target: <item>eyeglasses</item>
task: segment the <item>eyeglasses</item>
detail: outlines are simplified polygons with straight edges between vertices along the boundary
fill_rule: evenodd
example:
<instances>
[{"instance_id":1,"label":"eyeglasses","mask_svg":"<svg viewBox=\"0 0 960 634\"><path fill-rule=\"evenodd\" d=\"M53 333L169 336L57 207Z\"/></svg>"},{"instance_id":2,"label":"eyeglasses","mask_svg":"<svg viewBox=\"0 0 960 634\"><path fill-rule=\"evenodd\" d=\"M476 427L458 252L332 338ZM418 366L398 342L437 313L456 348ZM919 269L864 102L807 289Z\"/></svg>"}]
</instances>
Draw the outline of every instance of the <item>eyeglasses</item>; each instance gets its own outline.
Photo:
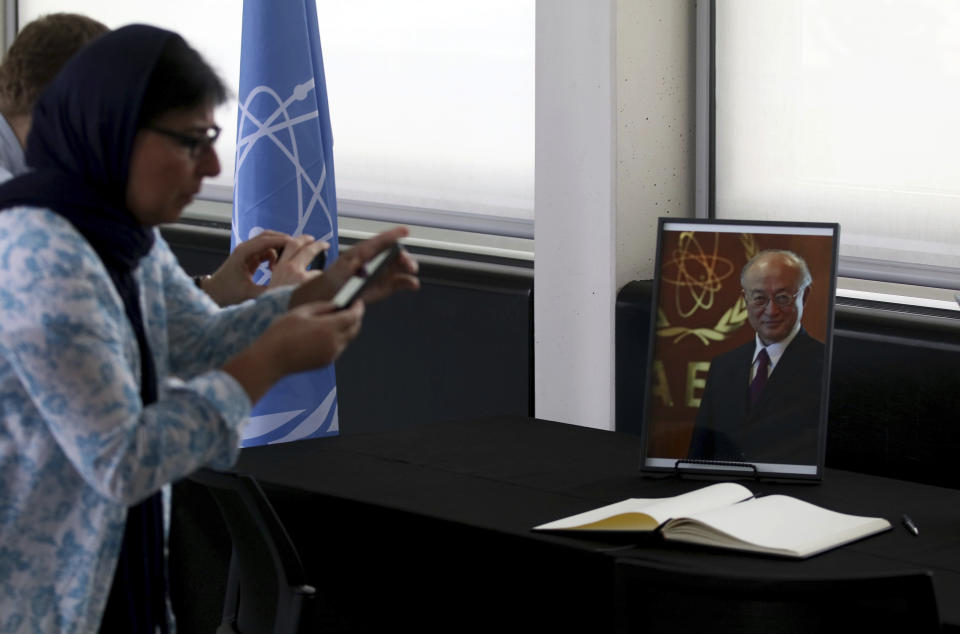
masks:
<instances>
[{"instance_id":1,"label":"eyeglasses","mask_svg":"<svg viewBox=\"0 0 960 634\"><path fill-rule=\"evenodd\" d=\"M772 300L775 305L780 308L786 308L793 305L798 295L806 289L802 288L792 294L784 292L776 294L772 298L762 294L756 294L752 296L748 296L746 291L744 291L744 297L748 305L755 309L762 309L766 307L768 303Z\"/></svg>"},{"instance_id":2,"label":"eyeglasses","mask_svg":"<svg viewBox=\"0 0 960 634\"><path fill-rule=\"evenodd\" d=\"M145 128L168 137L169 137L188 150L189 154L192 158L196 158L215 143L221 131L220 127L214 125L204 128L196 128L197 134L187 134L156 126L148 126Z\"/></svg>"}]
</instances>

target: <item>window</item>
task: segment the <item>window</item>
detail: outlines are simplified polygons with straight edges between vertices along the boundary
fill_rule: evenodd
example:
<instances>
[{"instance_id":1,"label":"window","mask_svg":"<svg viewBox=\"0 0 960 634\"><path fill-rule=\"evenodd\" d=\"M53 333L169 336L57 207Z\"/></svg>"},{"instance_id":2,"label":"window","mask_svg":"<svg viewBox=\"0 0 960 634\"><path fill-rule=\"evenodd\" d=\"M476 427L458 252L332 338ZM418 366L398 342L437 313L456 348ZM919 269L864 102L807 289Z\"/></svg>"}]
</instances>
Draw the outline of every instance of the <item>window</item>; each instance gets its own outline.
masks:
<instances>
[{"instance_id":1,"label":"window","mask_svg":"<svg viewBox=\"0 0 960 634\"><path fill-rule=\"evenodd\" d=\"M777 0L714 0L714 215L719 218L841 222L841 271L857 269L869 277L918 283L960 287L960 272L935 269L960 269L960 161L955 158L960 139L955 107L960 101L960 4L938 0Z\"/></svg>"},{"instance_id":2,"label":"window","mask_svg":"<svg viewBox=\"0 0 960 634\"><path fill-rule=\"evenodd\" d=\"M532 238L534 153L534 0L420 0L408 4L387 0L317 0L335 146L340 214L367 217L409 213L433 218L437 225ZM214 65L235 94L238 86L242 4L234 0L169 0L147 3L112 0L87 0L81 8L65 0L19 0L19 24L24 24L40 15L55 11L80 11L113 27L133 22L151 23L179 32ZM217 145L224 171L203 191L208 197L231 201L235 133L226 132ZM235 99L216 112L223 130L235 131L237 105Z\"/></svg>"}]
</instances>

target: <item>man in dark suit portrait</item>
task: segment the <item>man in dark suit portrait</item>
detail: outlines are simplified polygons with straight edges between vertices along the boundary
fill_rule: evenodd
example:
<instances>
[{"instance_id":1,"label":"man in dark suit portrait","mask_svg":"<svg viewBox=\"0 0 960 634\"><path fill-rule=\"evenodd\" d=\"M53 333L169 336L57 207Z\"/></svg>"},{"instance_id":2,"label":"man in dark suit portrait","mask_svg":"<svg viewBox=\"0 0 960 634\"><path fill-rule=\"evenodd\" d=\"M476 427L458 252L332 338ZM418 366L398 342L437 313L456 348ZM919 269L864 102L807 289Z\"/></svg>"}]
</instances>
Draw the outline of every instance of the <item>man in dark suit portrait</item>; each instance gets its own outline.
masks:
<instances>
[{"instance_id":1,"label":"man in dark suit portrait","mask_svg":"<svg viewBox=\"0 0 960 634\"><path fill-rule=\"evenodd\" d=\"M816 464L823 371L824 344L806 333L801 322L812 280L806 262L792 251L766 250L757 254L746 263L740 276L750 324L756 335L748 343L715 358L710 367L695 424L688 455L692 459L763 463Z\"/></svg>"}]
</instances>

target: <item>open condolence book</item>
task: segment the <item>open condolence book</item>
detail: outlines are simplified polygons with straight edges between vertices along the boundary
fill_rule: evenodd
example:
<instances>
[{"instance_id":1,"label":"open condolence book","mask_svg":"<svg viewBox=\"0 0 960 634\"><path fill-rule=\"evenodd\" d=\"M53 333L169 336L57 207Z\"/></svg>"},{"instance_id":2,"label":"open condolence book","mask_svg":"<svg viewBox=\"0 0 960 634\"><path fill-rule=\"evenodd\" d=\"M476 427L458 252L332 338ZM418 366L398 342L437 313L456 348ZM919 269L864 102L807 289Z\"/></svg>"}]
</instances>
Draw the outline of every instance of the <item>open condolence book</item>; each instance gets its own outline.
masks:
<instances>
[{"instance_id":1,"label":"open condolence book","mask_svg":"<svg viewBox=\"0 0 960 634\"><path fill-rule=\"evenodd\" d=\"M624 532L653 532L659 528L664 539L797 558L804 558L891 528L890 522L882 518L862 517L834 512L788 496L774 495L755 498L747 488L735 483L719 483L671 498L651 499L629 499L570 517L538 526L534 530L549 531Z\"/></svg>"}]
</instances>

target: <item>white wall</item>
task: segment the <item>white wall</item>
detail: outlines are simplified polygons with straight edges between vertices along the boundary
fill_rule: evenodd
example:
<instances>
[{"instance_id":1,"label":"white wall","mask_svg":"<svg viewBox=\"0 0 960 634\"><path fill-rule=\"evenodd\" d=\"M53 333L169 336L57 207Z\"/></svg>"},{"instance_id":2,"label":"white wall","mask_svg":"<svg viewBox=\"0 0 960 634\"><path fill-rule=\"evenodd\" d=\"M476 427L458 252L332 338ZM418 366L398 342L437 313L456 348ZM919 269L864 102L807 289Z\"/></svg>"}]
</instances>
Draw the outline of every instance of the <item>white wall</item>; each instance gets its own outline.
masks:
<instances>
[{"instance_id":1,"label":"white wall","mask_svg":"<svg viewBox=\"0 0 960 634\"><path fill-rule=\"evenodd\" d=\"M694 217L695 96L694 91L695 57L694 0L661 0L651 1L619 0L617 23L617 191L616 284L618 289L632 280L651 279L654 272L657 220L661 216Z\"/></svg>"},{"instance_id":2,"label":"white wall","mask_svg":"<svg viewBox=\"0 0 960 634\"><path fill-rule=\"evenodd\" d=\"M537 4L537 45L534 340L536 413L538 417L605 429L614 429L614 310L617 290L628 281L652 277L658 216L693 216L693 154L694 0L539 0Z\"/></svg>"}]
</instances>

